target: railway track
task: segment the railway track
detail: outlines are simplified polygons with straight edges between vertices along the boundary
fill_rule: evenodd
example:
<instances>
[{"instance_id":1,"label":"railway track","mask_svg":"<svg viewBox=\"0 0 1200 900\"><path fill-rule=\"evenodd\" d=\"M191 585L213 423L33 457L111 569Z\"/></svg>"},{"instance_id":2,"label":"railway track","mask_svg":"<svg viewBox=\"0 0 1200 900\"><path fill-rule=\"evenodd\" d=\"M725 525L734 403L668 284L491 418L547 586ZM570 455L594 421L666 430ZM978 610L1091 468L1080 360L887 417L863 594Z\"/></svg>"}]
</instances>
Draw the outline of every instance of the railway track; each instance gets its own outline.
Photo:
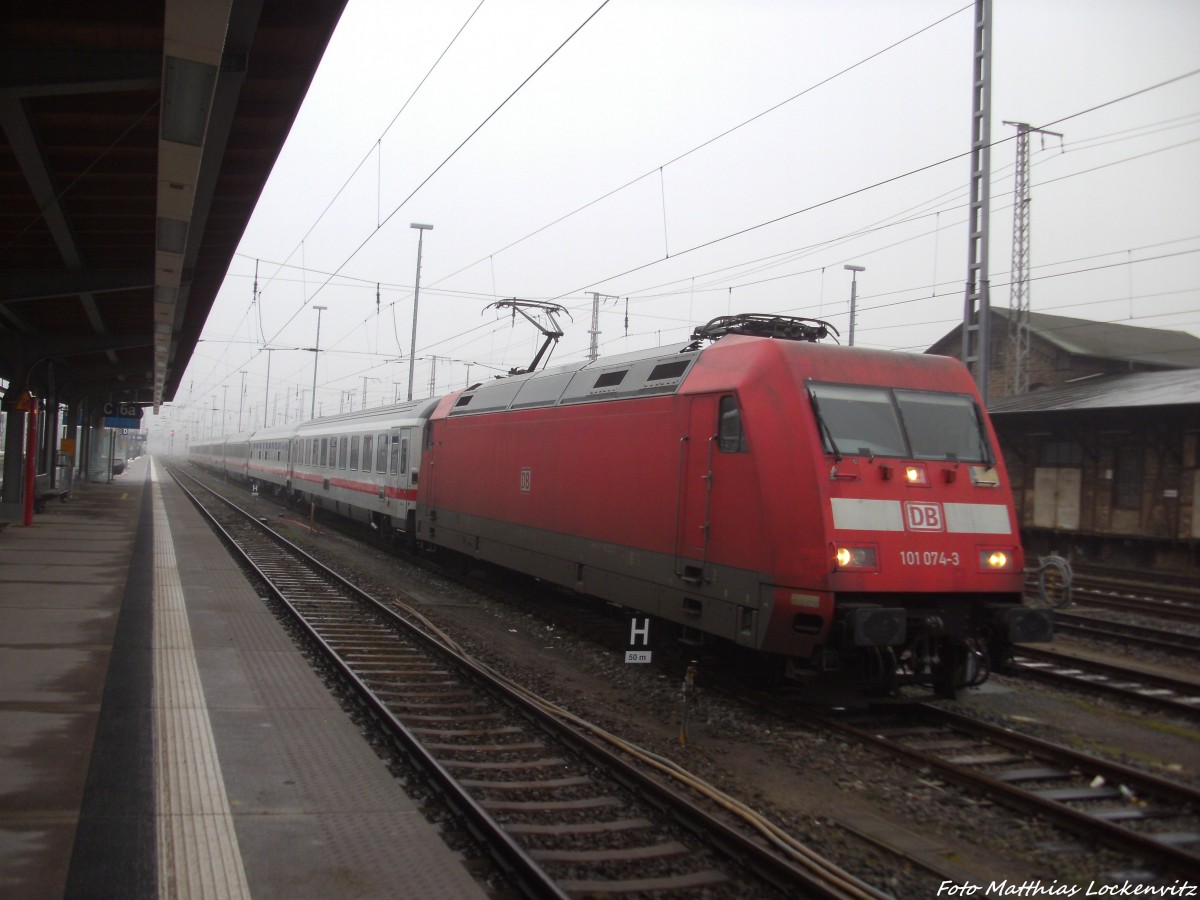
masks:
<instances>
[{"instance_id":1,"label":"railway track","mask_svg":"<svg viewBox=\"0 0 1200 900\"><path fill-rule=\"evenodd\" d=\"M1086 615L1055 611L1055 634L1079 636L1114 643L1136 646L1157 651L1192 654L1200 653L1200 636L1190 633L1153 628Z\"/></svg>"},{"instance_id":2,"label":"railway track","mask_svg":"<svg viewBox=\"0 0 1200 900\"><path fill-rule=\"evenodd\" d=\"M1091 607L1116 610L1176 621L1194 623L1200 622L1200 602L1189 596L1165 596L1156 589L1153 595L1136 594L1125 588L1090 586L1084 584L1073 587L1072 607L1079 608Z\"/></svg>"},{"instance_id":3,"label":"railway track","mask_svg":"<svg viewBox=\"0 0 1200 900\"><path fill-rule=\"evenodd\" d=\"M1192 717L1200 717L1200 684L1042 648L1020 646L1013 658L1019 674L1087 691L1110 695L1131 703L1151 706L1160 710Z\"/></svg>"},{"instance_id":4,"label":"railway track","mask_svg":"<svg viewBox=\"0 0 1200 900\"><path fill-rule=\"evenodd\" d=\"M1169 590L1187 591L1194 595L1200 595L1200 580L1185 573L1110 567L1086 563L1074 566L1076 577L1123 584L1164 586Z\"/></svg>"},{"instance_id":5,"label":"railway track","mask_svg":"<svg viewBox=\"0 0 1200 900\"><path fill-rule=\"evenodd\" d=\"M635 748L549 705L471 659L410 610L404 615L367 595L219 495L213 510L191 491L187 493L281 603L378 724L415 765L525 895L546 897L653 893L657 896L779 896L879 898L884 895L798 844L785 833L666 760ZM726 809L754 824L757 830L732 823L713 809Z\"/></svg>"},{"instance_id":6,"label":"railway track","mask_svg":"<svg viewBox=\"0 0 1200 900\"><path fill-rule=\"evenodd\" d=\"M1189 584L1171 584L1146 576L1141 579L1131 576L1122 578L1106 575L1075 572L1071 580L1069 605L1074 608L1089 607L1114 610L1183 622L1200 623L1200 590ZM1026 585L1026 592L1032 605L1041 604L1037 579L1030 578ZM1060 603L1063 599L1061 583L1052 578L1050 590L1053 603Z\"/></svg>"},{"instance_id":7,"label":"railway track","mask_svg":"<svg viewBox=\"0 0 1200 900\"><path fill-rule=\"evenodd\" d=\"M1193 874L1200 869L1200 792L1195 788L923 703L894 705L880 704L865 713L850 713L835 717L800 713L802 717L882 750L904 762L1014 809L1042 816L1087 839L1098 841L1140 862L1161 865L1168 871Z\"/></svg>"}]
</instances>

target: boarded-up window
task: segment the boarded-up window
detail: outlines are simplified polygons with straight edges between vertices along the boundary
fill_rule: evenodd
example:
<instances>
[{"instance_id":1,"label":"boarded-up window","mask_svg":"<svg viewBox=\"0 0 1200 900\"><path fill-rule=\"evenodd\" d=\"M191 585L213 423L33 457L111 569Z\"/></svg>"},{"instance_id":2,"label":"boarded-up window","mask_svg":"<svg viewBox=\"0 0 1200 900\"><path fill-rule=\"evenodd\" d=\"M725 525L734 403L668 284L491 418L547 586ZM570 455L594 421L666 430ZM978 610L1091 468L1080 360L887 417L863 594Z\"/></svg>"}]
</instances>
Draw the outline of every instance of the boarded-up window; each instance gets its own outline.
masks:
<instances>
[{"instance_id":1,"label":"boarded-up window","mask_svg":"<svg viewBox=\"0 0 1200 900\"><path fill-rule=\"evenodd\" d=\"M1041 466L1049 466L1078 467L1082 465L1083 452L1081 444L1076 441L1066 440L1047 440L1040 445L1039 461Z\"/></svg>"},{"instance_id":2,"label":"boarded-up window","mask_svg":"<svg viewBox=\"0 0 1200 900\"><path fill-rule=\"evenodd\" d=\"M1032 524L1037 527L1078 530L1080 517L1081 468L1037 467L1034 474L1034 519Z\"/></svg>"},{"instance_id":3,"label":"boarded-up window","mask_svg":"<svg viewBox=\"0 0 1200 900\"><path fill-rule=\"evenodd\" d=\"M1143 453L1141 447L1135 444L1128 443L1120 445L1116 448L1113 487L1113 500L1114 508L1136 510L1141 508L1142 490L1143 485L1142 468Z\"/></svg>"}]
</instances>

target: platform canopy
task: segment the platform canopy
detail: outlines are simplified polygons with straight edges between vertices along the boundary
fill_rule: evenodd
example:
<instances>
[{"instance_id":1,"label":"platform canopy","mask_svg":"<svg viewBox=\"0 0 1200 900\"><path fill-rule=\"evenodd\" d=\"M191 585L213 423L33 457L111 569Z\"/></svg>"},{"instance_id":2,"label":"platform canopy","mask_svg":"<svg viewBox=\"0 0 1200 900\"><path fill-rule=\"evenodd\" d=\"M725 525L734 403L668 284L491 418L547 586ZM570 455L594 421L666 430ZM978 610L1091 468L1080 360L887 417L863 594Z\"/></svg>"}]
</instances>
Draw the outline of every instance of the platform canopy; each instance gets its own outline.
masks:
<instances>
[{"instance_id":1,"label":"platform canopy","mask_svg":"<svg viewBox=\"0 0 1200 900\"><path fill-rule=\"evenodd\" d=\"M347 0L6 0L0 13L0 337L0 376L10 382L10 395L27 390L65 403L92 400L157 406L173 397L241 237Z\"/></svg>"}]
</instances>

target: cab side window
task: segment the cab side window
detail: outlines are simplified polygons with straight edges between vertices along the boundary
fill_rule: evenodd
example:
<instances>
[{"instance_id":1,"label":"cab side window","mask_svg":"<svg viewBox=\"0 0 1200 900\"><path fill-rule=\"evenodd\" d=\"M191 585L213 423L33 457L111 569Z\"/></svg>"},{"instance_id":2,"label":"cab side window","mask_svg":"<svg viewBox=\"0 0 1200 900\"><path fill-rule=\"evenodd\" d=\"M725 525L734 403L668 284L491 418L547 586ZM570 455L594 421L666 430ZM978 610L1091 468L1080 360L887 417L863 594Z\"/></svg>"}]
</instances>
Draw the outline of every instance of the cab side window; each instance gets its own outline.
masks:
<instances>
[{"instance_id":1,"label":"cab side window","mask_svg":"<svg viewBox=\"0 0 1200 900\"><path fill-rule=\"evenodd\" d=\"M740 413L736 398L732 396L724 396L719 400L718 449L722 453L748 453L748 444L741 420Z\"/></svg>"}]
</instances>

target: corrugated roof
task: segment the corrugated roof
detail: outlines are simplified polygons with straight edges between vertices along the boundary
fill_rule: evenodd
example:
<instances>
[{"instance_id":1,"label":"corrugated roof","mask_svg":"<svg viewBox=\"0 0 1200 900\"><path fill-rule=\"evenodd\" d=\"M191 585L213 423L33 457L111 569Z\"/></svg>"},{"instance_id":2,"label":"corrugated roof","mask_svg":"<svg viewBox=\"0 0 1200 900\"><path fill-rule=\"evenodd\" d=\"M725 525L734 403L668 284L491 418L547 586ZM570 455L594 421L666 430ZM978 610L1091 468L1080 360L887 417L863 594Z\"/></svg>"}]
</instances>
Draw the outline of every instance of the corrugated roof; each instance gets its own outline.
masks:
<instances>
[{"instance_id":1,"label":"corrugated roof","mask_svg":"<svg viewBox=\"0 0 1200 900\"><path fill-rule=\"evenodd\" d=\"M1030 311L1029 324L1033 333L1074 355L1118 360L1179 369L1200 368L1200 339L1187 332L1139 327L1117 323L1099 322L1046 314ZM1008 309L992 307L993 313L1007 320L1012 312Z\"/></svg>"},{"instance_id":2,"label":"corrugated roof","mask_svg":"<svg viewBox=\"0 0 1200 900\"><path fill-rule=\"evenodd\" d=\"M1038 390L1025 394L1006 397L989 404L989 413L994 416L1008 413L1115 409L1135 407L1157 407L1181 405L1200 405L1200 368L1192 369L1137 373L1093 377L1055 387Z\"/></svg>"}]
</instances>

